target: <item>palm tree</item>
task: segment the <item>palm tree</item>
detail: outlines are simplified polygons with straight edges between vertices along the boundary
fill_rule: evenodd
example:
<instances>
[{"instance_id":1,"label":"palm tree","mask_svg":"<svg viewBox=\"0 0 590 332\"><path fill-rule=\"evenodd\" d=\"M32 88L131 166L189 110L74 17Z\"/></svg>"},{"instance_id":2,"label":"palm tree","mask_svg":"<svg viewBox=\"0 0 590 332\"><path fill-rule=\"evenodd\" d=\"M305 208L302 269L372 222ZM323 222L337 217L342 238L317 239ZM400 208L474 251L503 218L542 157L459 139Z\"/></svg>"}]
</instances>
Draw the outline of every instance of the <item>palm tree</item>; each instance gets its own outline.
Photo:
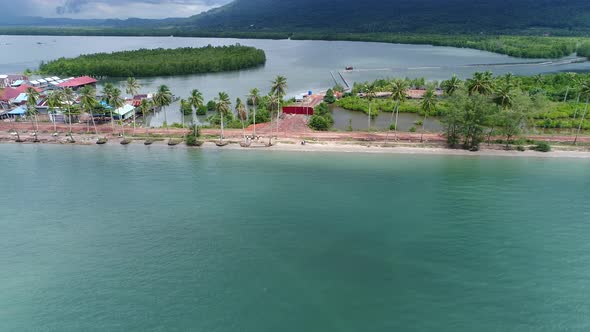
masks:
<instances>
[{"instance_id":1,"label":"palm tree","mask_svg":"<svg viewBox=\"0 0 590 332\"><path fill-rule=\"evenodd\" d=\"M473 77L467 80L466 83L467 90L470 95L477 93L484 95L487 95L493 92L493 82L492 73L488 71L485 72L478 72L474 73Z\"/></svg>"},{"instance_id":2,"label":"palm tree","mask_svg":"<svg viewBox=\"0 0 590 332\"><path fill-rule=\"evenodd\" d=\"M129 77L126 82L126 85L125 89L126 93L130 95L132 100L134 97L138 92L141 87L141 86L138 81L134 78L133 77ZM135 134L136 122L136 114L134 110L133 117L133 128Z\"/></svg>"},{"instance_id":3,"label":"palm tree","mask_svg":"<svg viewBox=\"0 0 590 332\"><path fill-rule=\"evenodd\" d=\"M215 98L216 103L215 107L216 111L220 116L221 131L220 140L221 142L224 138L224 116L225 114L230 112L231 110L230 108L231 102L227 93L223 92L219 92L218 97Z\"/></svg>"},{"instance_id":4,"label":"palm tree","mask_svg":"<svg viewBox=\"0 0 590 332\"><path fill-rule=\"evenodd\" d=\"M199 108L202 107L203 103L204 102L202 93L198 90L197 89L193 89L190 93L190 95L188 99L188 101L191 106L195 111L195 115Z\"/></svg>"},{"instance_id":5,"label":"palm tree","mask_svg":"<svg viewBox=\"0 0 590 332\"><path fill-rule=\"evenodd\" d=\"M580 94L586 98L585 103L585 109L583 114L580 120L579 124L573 144L576 145L577 141L579 135L587 113L590 100L590 80L583 81L580 87Z\"/></svg>"},{"instance_id":6,"label":"palm tree","mask_svg":"<svg viewBox=\"0 0 590 332\"><path fill-rule=\"evenodd\" d=\"M148 132L147 115L149 112L152 106L150 102L146 99L142 99L140 104L139 109L141 112L144 119L144 124L146 132L146 135Z\"/></svg>"},{"instance_id":7,"label":"palm tree","mask_svg":"<svg viewBox=\"0 0 590 332\"><path fill-rule=\"evenodd\" d=\"M443 90L447 96L452 96L457 90L461 88L462 84L462 80L458 79L456 75L452 75L451 79L443 81L441 84L441 86Z\"/></svg>"},{"instance_id":8,"label":"palm tree","mask_svg":"<svg viewBox=\"0 0 590 332\"><path fill-rule=\"evenodd\" d=\"M368 132L370 132L372 104L373 100L375 97L376 92L376 88L374 84L366 84L364 88L364 93L368 101L369 106L368 107Z\"/></svg>"},{"instance_id":9,"label":"palm tree","mask_svg":"<svg viewBox=\"0 0 590 332\"><path fill-rule=\"evenodd\" d=\"M406 85L406 81L397 79L393 82L392 87L392 93L391 97L396 103L395 107L392 113L390 123L393 122L393 115L395 112L395 121L394 130L397 134L398 119L399 115L399 107L400 103L406 99L406 95L408 86ZM386 137L387 140L387 134Z\"/></svg>"},{"instance_id":10,"label":"palm tree","mask_svg":"<svg viewBox=\"0 0 590 332\"><path fill-rule=\"evenodd\" d=\"M252 89L251 89L248 97L251 99L253 107L253 136L256 136L256 105L260 97L258 88L254 88Z\"/></svg>"},{"instance_id":11,"label":"palm tree","mask_svg":"<svg viewBox=\"0 0 590 332\"><path fill-rule=\"evenodd\" d=\"M272 82L271 91L272 94L276 94L278 98L277 117L277 138L278 136L279 126L279 122L281 110L281 102L286 92L287 87L287 81L286 77L280 75L275 78L276 79Z\"/></svg>"},{"instance_id":12,"label":"palm tree","mask_svg":"<svg viewBox=\"0 0 590 332\"><path fill-rule=\"evenodd\" d=\"M36 140L38 130L37 113L37 106L38 100L40 96L39 92L33 87L28 87L25 91L27 95L27 99L26 103L27 109L26 115L30 117L32 122L34 123L35 129L35 140Z\"/></svg>"},{"instance_id":13,"label":"palm tree","mask_svg":"<svg viewBox=\"0 0 590 332\"><path fill-rule=\"evenodd\" d=\"M95 133L98 137L98 133L94 118L93 112L98 103L96 99L96 93L95 89L89 86L84 86L80 91L80 103L84 111L89 114L92 120L93 125Z\"/></svg>"},{"instance_id":14,"label":"palm tree","mask_svg":"<svg viewBox=\"0 0 590 332\"><path fill-rule=\"evenodd\" d=\"M508 109L512 107L513 103L513 99L512 86L508 84L502 84L496 88L495 94L493 99L494 103L503 109Z\"/></svg>"},{"instance_id":15,"label":"palm tree","mask_svg":"<svg viewBox=\"0 0 590 332\"><path fill-rule=\"evenodd\" d=\"M55 116L57 113L57 109L61 106L63 105L62 96L59 92L55 91L53 91L48 94L47 98L48 112L53 115L54 134L55 133L57 133L56 123Z\"/></svg>"},{"instance_id":16,"label":"palm tree","mask_svg":"<svg viewBox=\"0 0 590 332\"><path fill-rule=\"evenodd\" d=\"M515 86L515 81L514 83L515 75L509 72L502 76L502 80L504 84L508 86L513 87Z\"/></svg>"},{"instance_id":17,"label":"palm tree","mask_svg":"<svg viewBox=\"0 0 590 332\"><path fill-rule=\"evenodd\" d=\"M167 133L169 132L168 128L166 107L172 103L173 97L172 93L167 85L162 85L158 87L156 94L154 94L153 99L154 106L158 107L160 109L164 109L164 113Z\"/></svg>"},{"instance_id":18,"label":"palm tree","mask_svg":"<svg viewBox=\"0 0 590 332\"><path fill-rule=\"evenodd\" d=\"M74 91L70 88L65 88L64 90L60 91L60 99L61 101L65 107L68 116L69 128L69 135L71 142L72 142L76 141L73 139L72 132L72 123L73 107L75 99Z\"/></svg>"},{"instance_id":19,"label":"palm tree","mask_svg":"<svg viewBox=\"0 0 590 332\"><path fill-rule=\"evenodd\" d=\"M113 92L115 88L113 84L111 83L106 83L103 88L102 92L102 101L106 103L109 107L110 115L111 119L112 131L114 133L113 110L112 107L112 103L111 101L113 97Z\"/></svg>"},{"instance_id":20,"label":"palm tree","mask_svg":"<svg viewBox=\"0 0 590 332\"><path fill-rule=\"evenodd\" d=\"M436 96L434 88L430 87L429 87L425 93L423 98L421 102L421 108L424 113L424 117L422 127L421 142L423 141L423 137L425 130L425 126L426 120L428 115L432 113L436 110Z\"/></svg>"},{"instance_id":21,"label":"palm tree","mask_svg":"<svg viewBox=\"0 0 590 332\"><path fill-rule=\"evenodd\" d=\"M239 97L236 100L236 111L242 125L243 133L244 144L246 144L246 137L244 123L247 119L246 107Z\"/></svg>"},{"instance_id":22,"label":"palm tree","mask_svg":"<svg viewBox=\"0 0 590 332\"><path fill-rule=\"evenodd\" d=\"M117 110L125 105L125 102L121 95L121 90L117 88L114 88L111 93L110 101L111 111L111 121L114 132L114 123L113 110ZM121 125L123 130L123 138L124 136L124 129L122 120L122 116L119 112L119 121L121 121Z\"/></svg>"}]
</instances>

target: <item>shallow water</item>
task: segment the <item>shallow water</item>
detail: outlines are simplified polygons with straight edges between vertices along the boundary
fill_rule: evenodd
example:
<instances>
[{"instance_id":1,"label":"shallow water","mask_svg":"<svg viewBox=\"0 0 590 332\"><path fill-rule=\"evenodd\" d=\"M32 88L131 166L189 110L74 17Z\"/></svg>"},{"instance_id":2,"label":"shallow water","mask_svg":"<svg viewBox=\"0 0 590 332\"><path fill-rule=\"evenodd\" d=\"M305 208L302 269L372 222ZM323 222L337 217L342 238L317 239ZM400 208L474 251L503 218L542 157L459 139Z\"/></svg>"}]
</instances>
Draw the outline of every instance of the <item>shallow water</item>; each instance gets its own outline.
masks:
<instances>
[{"instance_id":1,"label":"shallow water","mask_svg":"<svg viewBox=\"0 0 590 332\"><path fill-rule=\"evenodd\" d=\"M587 331L590 327L590 302L586 291L590 286L590 205L590 164L588 160L277 152L203 150L139 145L126 146L70 146L0 145L0 168L4 170L0 194L0 330L113 331L477 331Z\"/></svg>"}]
</instances>

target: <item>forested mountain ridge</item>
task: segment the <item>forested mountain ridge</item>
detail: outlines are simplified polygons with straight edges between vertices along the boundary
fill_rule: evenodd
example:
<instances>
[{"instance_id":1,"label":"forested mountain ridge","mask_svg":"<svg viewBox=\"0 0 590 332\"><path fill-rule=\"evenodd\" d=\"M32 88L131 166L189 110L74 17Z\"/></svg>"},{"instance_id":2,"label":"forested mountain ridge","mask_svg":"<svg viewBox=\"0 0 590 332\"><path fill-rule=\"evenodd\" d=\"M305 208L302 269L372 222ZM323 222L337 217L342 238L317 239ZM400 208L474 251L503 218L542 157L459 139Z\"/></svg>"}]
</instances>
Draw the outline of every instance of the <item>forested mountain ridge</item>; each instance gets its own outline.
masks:
<instances>
[{"instance_id":1,"label":"forested mountain ridge","mask_svg":"<svg viewBox=\"0 0 590 332\"><path fill-rule=\"evenodd\" d=\"M590 33L590 0L514 0L510 1L496 0L385 0L367 0L361 1L343 0L236 0L229 4L192 17L188 19L179 20L176 24L207 29L264 30L273 30L290 31L315 29L348 32L415 32L442 33L490 33L525 32L560 31L565 34Z\"/></svg>"}]
</instances>

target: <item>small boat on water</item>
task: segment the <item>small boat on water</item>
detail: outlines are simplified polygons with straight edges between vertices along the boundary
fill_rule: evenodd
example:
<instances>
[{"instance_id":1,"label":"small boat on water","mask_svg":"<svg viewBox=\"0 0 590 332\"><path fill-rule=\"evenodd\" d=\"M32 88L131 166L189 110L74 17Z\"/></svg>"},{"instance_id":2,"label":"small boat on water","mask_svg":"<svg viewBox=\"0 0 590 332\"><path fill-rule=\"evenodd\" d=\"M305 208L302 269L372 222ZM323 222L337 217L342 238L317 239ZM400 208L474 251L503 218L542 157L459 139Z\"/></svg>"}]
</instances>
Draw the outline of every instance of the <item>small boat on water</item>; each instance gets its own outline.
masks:
<instances>
[{"instance_id":1,"label":"small boat on water","mask_svg":"<svg viewBox=\"0 0 590 332\"><path fill-rule=\"evenodd\" d=\"M354 68L352 66L348 66L344 68L346 69L344 70L348 71L352 71Z\"/></svg>"}]
</instances>

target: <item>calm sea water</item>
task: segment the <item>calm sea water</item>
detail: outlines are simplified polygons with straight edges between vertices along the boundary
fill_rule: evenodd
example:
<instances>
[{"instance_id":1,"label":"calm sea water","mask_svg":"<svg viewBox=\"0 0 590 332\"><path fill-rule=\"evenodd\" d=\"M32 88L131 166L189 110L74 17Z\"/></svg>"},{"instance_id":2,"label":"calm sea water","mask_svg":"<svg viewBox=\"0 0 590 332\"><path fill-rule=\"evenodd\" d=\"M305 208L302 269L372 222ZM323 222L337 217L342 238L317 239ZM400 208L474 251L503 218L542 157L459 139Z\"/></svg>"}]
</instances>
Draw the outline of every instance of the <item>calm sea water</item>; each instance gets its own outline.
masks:
<instances>
[{"instance_id":1,"label":"calm sea water","mask_svg":"<svg viewBox=\"0 0 590 332\"><path fill-rule=\"evenodd\" d=\"M577 160L389 155L289 153L254 151L192 150L154 146L102 147L0 145L2 176L0 198L0 330L5 331L297 331L588 331L590 327L590 205L590 161Z\"/></svg>"},{"instance_id":2,"label":"calm sea water","mask_svg":"<svg viewBox=\"0 0 590 332\"><path fill-rule=\"evenodd\" d=\"M231 39L217 38L132 37L21 36L0 36L0 73L22 72L26 68L37 68L41 61L47 61L61 57L73 57L82 54L148 48L202 47L208 45L226 45L238 43L263 49L267 56L266 66L236 72L168 77L140 78L143 92L153 92L160 84L167 84L176 95L186 98L192 89L200 89L208 101L222 91L228 92L233 101L238 97L244 98L251 88L258 88L265 94L268 90L271 82L278 74L288 77L288 92L289 96L310 91L326 90L335 84L330 72L342 71L346 66L353 66L357 71L343 74L349 83L388 77L425 77L430 80L448 79L453 73L465 78L476 71L491 70L497 74L510 73L526 75L559 71L590 70L590 62L564 65L535 65L529 64L507 65L535 60L522 59L475 50L433 46L356 42ZM178 102L169 108L168 122L181 122ZM159 126L165 119L161 111L151 121L152 125ZM490 66L485 64L506 64L501 66ZM115 78L115 83L121 82Z\"/></svg>"}]
</instances>

